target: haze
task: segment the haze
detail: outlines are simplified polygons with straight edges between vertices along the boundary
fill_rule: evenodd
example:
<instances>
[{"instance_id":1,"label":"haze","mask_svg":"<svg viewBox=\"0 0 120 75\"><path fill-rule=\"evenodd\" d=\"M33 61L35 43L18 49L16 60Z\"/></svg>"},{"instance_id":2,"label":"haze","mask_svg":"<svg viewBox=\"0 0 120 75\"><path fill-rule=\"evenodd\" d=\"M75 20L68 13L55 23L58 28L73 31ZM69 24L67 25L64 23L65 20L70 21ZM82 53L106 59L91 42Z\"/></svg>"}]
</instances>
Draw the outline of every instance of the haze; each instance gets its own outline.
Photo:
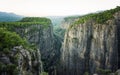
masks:
<instances>
[{"instance_id":1,"label":"haze","mask_svg":"<svg viewBox=\"0 0 120 75\"><path fill-rule=\"evenodd\" d=\"M20 15L31 16L61 16L76 15L80 15L89 13L98 11L110 9L120 5L120 0L1 0L0 3L0 11L8 12L12 12Z\"/></svg>"}]
</instances>

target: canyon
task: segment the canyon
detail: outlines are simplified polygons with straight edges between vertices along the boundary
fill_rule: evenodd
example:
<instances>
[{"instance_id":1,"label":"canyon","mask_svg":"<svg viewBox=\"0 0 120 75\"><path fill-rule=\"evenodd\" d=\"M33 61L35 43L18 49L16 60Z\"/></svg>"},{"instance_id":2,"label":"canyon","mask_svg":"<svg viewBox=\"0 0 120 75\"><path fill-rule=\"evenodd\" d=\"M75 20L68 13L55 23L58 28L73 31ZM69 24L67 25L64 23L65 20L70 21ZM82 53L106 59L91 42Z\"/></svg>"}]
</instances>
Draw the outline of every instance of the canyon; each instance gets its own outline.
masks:
<instances>
[{"instance_id":1,"label":"canyon","mask_svg":"<svg viewBox=\"0 0 120 75\"><path fill-rule=\"evenodd\" d=\"M0 43L0 74L3 75L55 75L91 75L95 74L100 75L119 75L120 73L119 68L120 70L120 47L119 49L120 43L120 8L119 6L114 9L108 10L103 12L90 14L83 16L68 17L64 18L64 21L62 21L61 32L65 35L62 35L62 38L55 34L53 30L53 25L50 19L47 18L31 17L24 18L18 22L1 22L0 25L1 30L5 31L7 30L6 34L1 32L1 34L7 35L8 32L18 34L21 38L26 40L32 47L28 48L24 47L24 45L16 45L13 47L8 49L7 53L5 48L9 46L5 41L5 47L2 47L2 43ZM13 68L13 70L8 70L4 70L7 68ZM2 42L2 37L4 36L0 36L0 42ZM62 28L64 30L65 28L65 32L62 32ZM16 55L17 59L14 58Z\"/></svg>"}]
</instances>

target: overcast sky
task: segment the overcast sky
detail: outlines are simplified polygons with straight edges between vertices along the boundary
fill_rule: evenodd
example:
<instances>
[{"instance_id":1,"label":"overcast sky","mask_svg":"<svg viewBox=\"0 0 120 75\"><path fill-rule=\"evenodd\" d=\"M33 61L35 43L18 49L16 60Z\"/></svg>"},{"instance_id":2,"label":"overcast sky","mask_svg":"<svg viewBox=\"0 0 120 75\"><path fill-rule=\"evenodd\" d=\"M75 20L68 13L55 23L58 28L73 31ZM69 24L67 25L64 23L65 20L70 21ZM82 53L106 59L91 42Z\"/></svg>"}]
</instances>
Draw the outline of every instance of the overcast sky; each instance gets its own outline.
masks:
<instances>
[{"instance_id":1,"label":"overcast sky","mask_svg":"<svg viewBox=\"0 0 120 75\"><path fill-rule=\"evenodd\" d=\"M28 16L61 16L74 15L78 15L94 12L98 11L103 10L114 8L117 6L120 6L120 0L0 0L0 11L8 12L12 12L18 14Z\"/></svg>"}]
</instances>

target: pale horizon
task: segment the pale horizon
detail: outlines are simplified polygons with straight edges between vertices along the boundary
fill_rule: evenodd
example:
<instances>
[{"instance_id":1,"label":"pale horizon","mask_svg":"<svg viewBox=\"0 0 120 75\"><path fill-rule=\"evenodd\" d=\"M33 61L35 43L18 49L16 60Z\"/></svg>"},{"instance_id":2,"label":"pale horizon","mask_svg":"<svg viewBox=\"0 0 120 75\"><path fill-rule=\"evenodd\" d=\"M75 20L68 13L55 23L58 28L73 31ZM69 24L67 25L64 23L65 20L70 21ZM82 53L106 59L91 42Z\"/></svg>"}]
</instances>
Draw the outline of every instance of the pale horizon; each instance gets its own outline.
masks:
<instances>
[{"instance_id":1,"label":"pale horizon","mask_svg":"<svg viewBox=\"0 0 120 75\"><path fill-rule=\"evenodd\" d=\"M91 1L85 0L3 0L1 1L0 2L0 12L5 12L14 13L19 15L28 16L61 16L76 15L81 15L94 12L99 11L106 10L110 9L115 8L115 7L120 5L120 0L89 0Z\"/></svg>"}]
</instances>

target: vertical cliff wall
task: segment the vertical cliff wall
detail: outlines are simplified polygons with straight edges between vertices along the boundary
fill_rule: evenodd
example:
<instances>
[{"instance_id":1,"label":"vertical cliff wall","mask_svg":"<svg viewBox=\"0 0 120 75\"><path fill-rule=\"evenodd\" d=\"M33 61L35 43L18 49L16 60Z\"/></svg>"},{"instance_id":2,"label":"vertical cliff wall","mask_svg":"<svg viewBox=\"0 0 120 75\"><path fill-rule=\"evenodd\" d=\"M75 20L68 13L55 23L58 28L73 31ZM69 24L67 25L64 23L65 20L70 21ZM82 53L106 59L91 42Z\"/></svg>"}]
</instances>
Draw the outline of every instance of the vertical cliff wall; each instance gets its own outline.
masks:
<instances>
[{"instance_id":1,"label":"vertical cliff wall","mask_svg":"<svg viewBox=\"0 0 120 75\"><path fill-rule=\"evenodd\" d=\"M3 75L40 75L42 71L42 64L40 56L40 54L39 50L33 50L33 52L31 48L31 51L23 48L22 46L18 46L14 47L12 50L11 48L7 54L4 50L3 53L1 50L0 55L0 74Z\"/></svg>"},{"instance_id":2,"label":"vertical cliff wall","mask_svg":"<svg viewBox=\"0 0 120 75\"><path fill-rule=\"evenodd\" d=\"M69 27L68 31L66 32L64 42L62 46L61 53L62 53L61 58L61 60L57 75L82 75L86 73L84 72L87 72L92 75L94 73L100 73L97 71L104 70L109 70L113 72L117 70L119 67L119 34L120 16L120 12L115 13L117 14L113 14L114 16L114 18L106 21L107 22L101 23L103 24L98 23L94 20L87 20L86 22L77 24L73 26ZM104 19L104 16L103 17Z\"/></svg>"},{"instance_id":3,"label":"vertical cliff wall","mask_svg":"<svg viewBox=\"0 0 120 75\"><path fill-rule=\"evenodd\" d=\"M0 27L2 28L6 28L8 30L12 32L16 32L18 34L23 38L24 38L28 41L30 45L39 49L40 50L39 52L41 55L40 56L36 54L33 55L38 57L36 57L37 58L41 58L40 62L42 59L43 65L43 70L44 70L51 73L54 68L54 67L58 61L60 54L61 41L57 36L53 34L53 29L52 24L50 20L45 18L36 18L32 17L30 18L24 18L20 21L22 22L13 22L7 23L9 22L4 23L0 23ZM35 21L38 20L37 22ZM40 68L42 68L41 66Z\"/></svg>"},{"instance_id":4,"label":"vertical cliff wall","mask_svg":"<svg viewBox=\"0 0 120 75\"><path fill-rule=\"evenodd\" d=\"M118 48L118 63L120 63L120 12L119 12L114 15L115 17L115 23L117 26L117 36L118 46L117 44ZM118 64L118 68L120 68L120 64Z\"/></svg>"},{"instance_id":5,"label":"vertical cliff wall","mask_svg":"<svg viewBox=\"0 0 120 75\"><path fill-rule=\"evenodd\" d=\"M41 55L43 63L44 62L43 66L44 66L45 71L48 71L49 70L51 66L55 65L58 59L60 54L61 40L58 39L57 36L56 37L53 33L53 28L51 23L50 25L47 26L49 27L44 27L44 25L32 25L26 28L15 28L15 31L22 36L22 37L27 39L29 43L30 42L32 44L36 45L37 47L38 48L39 48Z\"/></svg>"},{"instance_id":6,"label":"vertical cliff wall","mask_svg":"<svg viewBox=\"0 0 120 75\"><path fill-rule=\"evenodd\" d=\"M40 49L36 49L34 46L34 48L30 46L29 45L26 41L17 34L15 32L11 32L6 29L2 28L0 28L0 75L37 75L41 74L42 70L42 66L41 57L39 50Z\"/></svg>"}]
</instances>

